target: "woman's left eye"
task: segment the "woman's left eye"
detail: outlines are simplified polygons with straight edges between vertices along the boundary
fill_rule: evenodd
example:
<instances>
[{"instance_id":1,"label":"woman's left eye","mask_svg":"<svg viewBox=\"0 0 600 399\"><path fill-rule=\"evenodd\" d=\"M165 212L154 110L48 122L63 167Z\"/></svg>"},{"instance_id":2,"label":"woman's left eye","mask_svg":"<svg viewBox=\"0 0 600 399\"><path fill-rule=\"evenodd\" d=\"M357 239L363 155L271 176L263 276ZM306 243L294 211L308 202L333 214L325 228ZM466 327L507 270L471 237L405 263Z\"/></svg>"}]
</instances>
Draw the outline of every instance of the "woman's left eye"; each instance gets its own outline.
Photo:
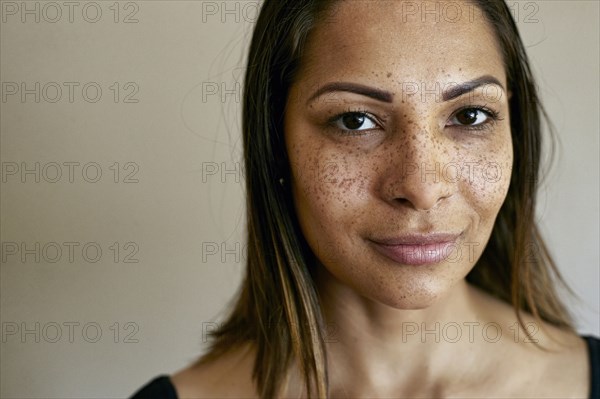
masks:
<instances>
[{"instance_id":1,"label":"woman's left eye","mask_svg":"<svg viewBox=\"0 0 600 399\"><path fill-rule=\"evenodd\" d=\"M472 107L470 108L464 108L455 113L450 119L449 124L451 126L455 126L476 127L495 121L497 118L497 114L493 111L481 108Z\"/></svg>"}]
</instances>

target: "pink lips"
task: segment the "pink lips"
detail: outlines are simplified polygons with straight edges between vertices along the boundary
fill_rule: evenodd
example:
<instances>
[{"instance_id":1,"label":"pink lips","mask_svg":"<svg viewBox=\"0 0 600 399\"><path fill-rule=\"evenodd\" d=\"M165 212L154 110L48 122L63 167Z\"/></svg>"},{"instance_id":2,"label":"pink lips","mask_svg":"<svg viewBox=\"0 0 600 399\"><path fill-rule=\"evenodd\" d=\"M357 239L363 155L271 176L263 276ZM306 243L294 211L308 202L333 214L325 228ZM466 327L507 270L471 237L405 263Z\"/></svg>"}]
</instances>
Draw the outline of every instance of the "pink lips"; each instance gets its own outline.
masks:
<instances>
[{"instance_id":1,"label":"pink lips","mask_svg":"<svg viewBox=\"0 0 600 399\"><path fill-rule=\"evenodd\" d=\"M398 263L406 265L423 265L440 263L451 255L456 251L457 245L456 241L461 234L434 233L432 234L416 234L406 235L399 237L371 240L376 250L385 256Z\"/></svg>"}]
</instances>

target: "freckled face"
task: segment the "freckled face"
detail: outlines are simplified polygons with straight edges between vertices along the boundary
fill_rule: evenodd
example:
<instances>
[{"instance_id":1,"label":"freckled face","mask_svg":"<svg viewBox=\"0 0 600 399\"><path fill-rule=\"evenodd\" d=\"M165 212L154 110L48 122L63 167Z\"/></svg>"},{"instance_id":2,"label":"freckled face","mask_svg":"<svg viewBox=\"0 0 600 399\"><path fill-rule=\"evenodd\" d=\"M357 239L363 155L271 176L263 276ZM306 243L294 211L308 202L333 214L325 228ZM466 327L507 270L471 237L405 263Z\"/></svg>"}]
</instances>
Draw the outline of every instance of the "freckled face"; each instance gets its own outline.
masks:
<instances>
[{"instance_id":1,"label":"freckled face","mask_svg":"<svg viewBox=\"0 0 600 399\"><path fill-rule=\"evenodd\" d=\"M407 18L402 12L401 2L353 2L340 2L331 17L316 26L309 37L300 69L289 95L285 115L285 137L292 173L292 187L296 210L303 233L328 275L365 297L397 308L408 309L425 308L449 292L455 284L466 276L482 253L508 189L513 159L504 66L491 29L476 13L468 13L464 2L463 15L477 16L452 22L436 16Z\"/></svg>"}]
</instances>

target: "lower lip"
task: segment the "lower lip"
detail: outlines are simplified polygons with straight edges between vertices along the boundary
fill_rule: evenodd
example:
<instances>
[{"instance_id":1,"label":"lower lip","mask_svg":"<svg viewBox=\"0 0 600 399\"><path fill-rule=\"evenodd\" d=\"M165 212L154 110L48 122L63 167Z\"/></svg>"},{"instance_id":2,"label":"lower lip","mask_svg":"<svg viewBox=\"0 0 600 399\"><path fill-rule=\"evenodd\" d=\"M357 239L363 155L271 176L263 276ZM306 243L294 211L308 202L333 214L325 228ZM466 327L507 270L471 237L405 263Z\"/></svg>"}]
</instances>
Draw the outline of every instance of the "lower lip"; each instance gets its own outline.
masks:
<instances>
[{"instance_id":1,"label":"lower lip","mask_svg":"<svg viewBox=\"0 0 600 399\"><path fill-rule=\"evenodd\" d=\"M456 251L456 241L450 241L448 242L433 243L421 245L410 244L402 245L389 245L374 243L378 252L398 263L405 265L412 265L414 266L436 264L442 262Z\"/></svg>"}]
</instances>

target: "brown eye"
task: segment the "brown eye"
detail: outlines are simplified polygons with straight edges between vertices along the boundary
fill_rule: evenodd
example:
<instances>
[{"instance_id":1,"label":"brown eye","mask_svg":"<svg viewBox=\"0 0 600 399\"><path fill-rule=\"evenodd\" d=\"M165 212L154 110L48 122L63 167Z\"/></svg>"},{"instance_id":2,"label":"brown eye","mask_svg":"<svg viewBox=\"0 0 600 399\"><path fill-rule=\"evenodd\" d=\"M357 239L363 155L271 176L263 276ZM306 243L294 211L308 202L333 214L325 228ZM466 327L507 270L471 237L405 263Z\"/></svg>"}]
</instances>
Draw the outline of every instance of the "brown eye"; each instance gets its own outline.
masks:
<instances>
[{"instance_id":1,"label":"brown eye","mask_svg":"<svg viewBox=\"0 0 600 399\"><path fill-rule=\"evenodd\" d=\"M456 120L457 118L458 122L465 125L469 125L474 124L477 120L477 115L480 111L473 109L467 109L460 112L456 115Z\"/></svg>"},{"instance_id":2,"label":"brown eye","mask_svg":"<svg viewBox=\"0 0 600 399\"><path fill-rule=\"evenodd\" d=\"M350 113L342 117L342 122L348 129L355 130L360 128L363 124L365 119L364 115L357 113Z\"/></svg>"},{"instance_id":3,"label":"brown eye","mask_svg":"<svg viewBox=\"0 0 600 399\"><path fill-rule=\"evenodd\" d=\"M333 122L339 129L348 131L367 130L377 127L376 123L366 114L362 112L347 112L335 118Z\"/></svg>"},{"instance_id":4,"label":"brown eye","mask_svg":"<svg viewBox=\"0 0 600 399\"><path fill-rule=\"evenodd\" d=\"M472 127L474 128L479 126L482 127L488 123L494 122L497 118L498 115L493 111L482 108L474 107L464 108L456 112L451 118L449 122L449 126L457 126Z\"/></svg>"}]
</instances>

